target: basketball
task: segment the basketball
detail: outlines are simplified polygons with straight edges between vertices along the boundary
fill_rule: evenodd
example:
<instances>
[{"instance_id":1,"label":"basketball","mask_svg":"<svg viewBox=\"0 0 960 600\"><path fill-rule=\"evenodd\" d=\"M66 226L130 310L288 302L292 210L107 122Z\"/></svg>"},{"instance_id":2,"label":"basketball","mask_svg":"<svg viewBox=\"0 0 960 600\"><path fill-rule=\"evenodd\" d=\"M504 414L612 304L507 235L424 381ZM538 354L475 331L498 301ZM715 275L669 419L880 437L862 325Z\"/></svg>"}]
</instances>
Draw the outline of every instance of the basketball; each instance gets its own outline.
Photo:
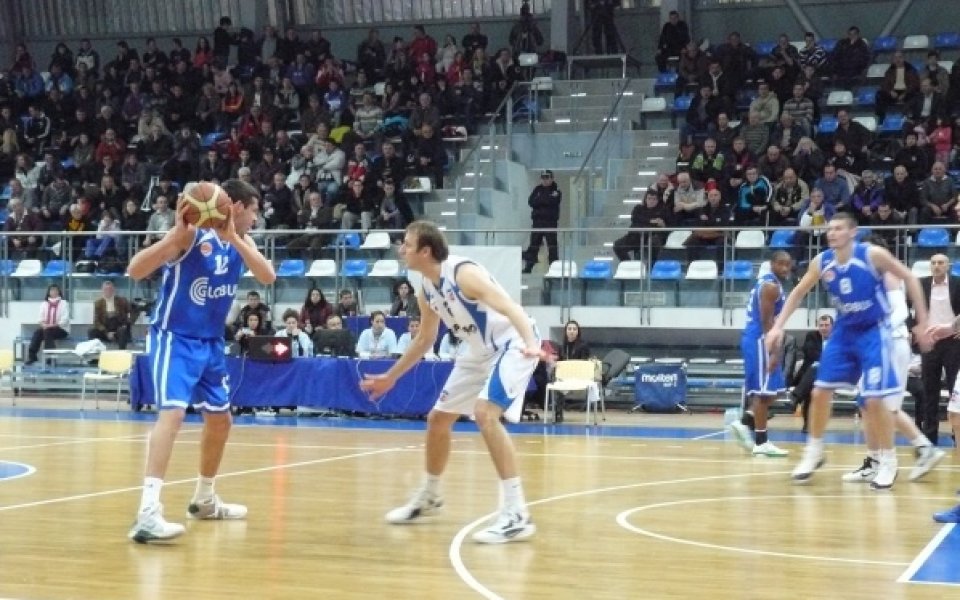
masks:
<instances>
[{"instance_id":1,"label":"basketball","mask_svg":"<svg viewBox=\"0 0 960 600\"><path fill-rule=\"evenodd\" d=\"M189 208L185 211L185 220L189 223L202 228L213 227L227 218L233 202L220 186L209 182L189 183L181 195L181 202L187 204Z\"/></svg>"}]
</instances>

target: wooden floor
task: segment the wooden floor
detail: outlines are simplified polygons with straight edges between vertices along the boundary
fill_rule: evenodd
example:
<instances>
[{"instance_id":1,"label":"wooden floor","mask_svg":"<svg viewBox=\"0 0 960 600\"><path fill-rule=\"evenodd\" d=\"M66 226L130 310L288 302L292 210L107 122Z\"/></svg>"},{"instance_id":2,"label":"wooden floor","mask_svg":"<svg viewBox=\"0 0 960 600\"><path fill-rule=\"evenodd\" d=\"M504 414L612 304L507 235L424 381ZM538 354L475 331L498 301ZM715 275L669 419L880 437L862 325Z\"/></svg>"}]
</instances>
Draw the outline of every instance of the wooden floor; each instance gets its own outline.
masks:
<instances>
[{"instance_id":1,"label":"wooden floor","mask_svg":"<svg viewBox=\"0 0 960 600\"><path fill-rule=\"evenodd\" d=\"M791 486L787 475L795 460L752 459L718 436L702 440L538 434L516 436L528 499L540 532L531 542L492 547L471 544L469 534L497 504L495 476L478 435L458 432L445 486L446 512L429 523L394 527L383 522L384 511L404 501L420 477L422 432L262 425L236 427L217 489L229 501L245 502L251 510L247 522L189 522L187 534L168 546L140 546L125 538L137 505L148 421L32 418L0 415L0 462L32 465L36 473L0 482L0 597L27 599L310 598L432 599L485 598L845 598L948 598L957 588L896 582L938 531L929 514L952 505L959 479L953 455L922 483L908 483L904 469L893 493L877 493L862 485L840 483L840 472L859 461L861 447L831 445L828 466L809 487ZM180 521L194 486L199 427L191 423L180 438L163 495L168 519ZM906 448L901 466L913 464ZM718 430L720 416L706 426Z\"/></svg>"}]
</instances>

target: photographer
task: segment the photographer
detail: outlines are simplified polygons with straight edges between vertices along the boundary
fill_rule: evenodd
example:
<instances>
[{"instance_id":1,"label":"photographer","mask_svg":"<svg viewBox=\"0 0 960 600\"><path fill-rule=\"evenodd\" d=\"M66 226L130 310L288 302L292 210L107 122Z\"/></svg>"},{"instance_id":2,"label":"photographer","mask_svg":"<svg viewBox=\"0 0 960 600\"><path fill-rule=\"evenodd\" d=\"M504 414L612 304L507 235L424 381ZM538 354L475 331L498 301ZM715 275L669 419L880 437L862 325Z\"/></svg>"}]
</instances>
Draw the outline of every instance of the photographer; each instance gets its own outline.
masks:
<instances>
[{"instance_id":1,"label":"photographer","mask_svg":"<svg viewBox=\"0 0 960 600\"><path fill-rule=\"evenodd\" d=\"M589 7L591 16L592 38L595 54L616 54L620 52L619 37L614 20L614 10L621 5L620 0L590 0ZM604 37L606 42L606 51L605 53L603 43Z\"/></svg>"},{"instance_id":2,"label":"photographer","mask_svg":"<svg viewBox=\"0 0 960 600\"><path fill-rule=\"evenodd\" d=\"M515 57L521 54L528 53L537 53L538 49L544 42L544 38L533 18L529 3L525 1L522 5L521 10L521 19L512 27L509 37L510 44Z\"/></svg>"}]
</instances>

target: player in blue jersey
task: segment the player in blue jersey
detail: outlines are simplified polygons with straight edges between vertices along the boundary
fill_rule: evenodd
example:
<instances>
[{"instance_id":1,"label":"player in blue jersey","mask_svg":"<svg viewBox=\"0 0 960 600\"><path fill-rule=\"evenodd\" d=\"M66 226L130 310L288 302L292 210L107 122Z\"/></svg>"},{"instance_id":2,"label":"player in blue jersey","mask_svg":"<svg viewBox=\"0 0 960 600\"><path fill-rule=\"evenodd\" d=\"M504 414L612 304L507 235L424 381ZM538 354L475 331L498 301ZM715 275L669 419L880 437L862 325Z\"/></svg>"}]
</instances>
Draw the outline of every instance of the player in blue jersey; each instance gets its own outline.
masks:
<instances>
[{"instance_id":1,"label":"player in blue jersey","mask_svg":"<svg viewBox=\"0 0 960 600\"><path fill-rule=\"evenodd\" d=\"M450 256L444 235L434 224L421 221L408 225L400 254L410 269L422 275L422 293L417 294L421 317L420 333L412 340L407 350L385 374L366 377L360 385L375 399L388 392L399 378L433 348L441 319L461 341L453 369L428 419L425 453L425 477L422 485L408 503L387 513L386 520L395 524L410 523L437 512L443 505L439 484L449 458L452 426L463 415L474 416L500 478L501 504L497 517L490 525L474 534L473 539L480 543L502 543L527 539L537 531L525 503L514 447L501 421L502 416L513 422L518 422L529 380L542 354L539 336L523 308L512 299L484 268L466 258Z\"/></svg>"},{"instance_id":2,"label":"player in blue jersey","mask_svg":"<svg viewBox=\"0 0 960 600\"><path fill-rule=\"evenodd\" d=\"M256 220L259 195L255 188L239 180L227 180L221 186L233 202L232 211L217 229L201 229L185 222L186 204L178 207L174 227L158 242L136 254L130 262L129 275L136 280L142 280L158 270L162 271L161 287L147 341L153 389L158 409L158 419L149 437L144 482L139 512L127 537L139 543L168 540L185 533L184 525L167 522L163 516L160 493L176 436L181 426L187 407L192 404L202 412L204 423L200 445L199 475L196 490L188 506L187 517L198 519L243 519L247 512L246 506L223 503L214 491L214 484L231 426L224 350L223 327L245 265L260 283L268 284L276 280L272 265L258 250L247 232Z\"/></svg>"},{"instance_id":3,"label":"player in blue jersey","mask_svg":"<svg viewBox=\"0 0 960 600\"><path fill-rule=\"evenodd\" d=\"M864 420L879 448L879 468L871 486L875 489L887 489L892 486L897 473L892 410L896 409L902 391L893 362L892 337L888 318L890 311L883 275L888 272L905 282L908 295L916 310L915 334L922 348L928 345L926 304L918 281L911 271L884 249L856 241L857 225L854 215L840 212L829 221L827 233L828 249L813 258L806 273L789 296L780 315L765 337L766 348L771 357L779 356L786 323L807 293L822 281L837 312L834 330L824 348L810 406L808 439L802 458L791 475L796 483L805 483L824 462L823 435L829 420L833 391L838 388L856 386L862 376L861 393L865 399Z\"/></svg>"},{"instance_id":4,"label":"player in blue jersey","mask_svg":"<svg viewBox=\"0 0 960 600\"><path fill-rule=\"evenodd\" d=\"M746 411L741 420L731 424L731 430L743 447L755 456L784 457L788 455L788 451L779 448L769 441L767 435L767 424L768 408L777 396L787 391L782 368L769 369L767 363L768 356L764 344L764 335L772 327L774 320L782 309L784 302L782 282L789 276L793 265L792 257L784 251L777 251L770 258L771 272L761 276L751 292L746 309L746 320L741 339L741 347L744 363L744 394L748 408L752 411L754 430L752 437L748 424L750 416Z\"/></svg>"}]
</instances>

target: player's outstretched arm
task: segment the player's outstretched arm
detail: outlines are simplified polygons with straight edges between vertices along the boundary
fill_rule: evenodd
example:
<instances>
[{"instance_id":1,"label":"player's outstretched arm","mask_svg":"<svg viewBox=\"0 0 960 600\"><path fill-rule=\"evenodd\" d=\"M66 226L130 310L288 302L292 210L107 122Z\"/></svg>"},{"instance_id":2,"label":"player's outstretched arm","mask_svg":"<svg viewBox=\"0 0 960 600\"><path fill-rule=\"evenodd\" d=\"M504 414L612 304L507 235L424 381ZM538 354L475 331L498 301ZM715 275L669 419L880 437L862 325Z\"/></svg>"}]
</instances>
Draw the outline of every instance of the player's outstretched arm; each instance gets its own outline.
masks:
<instances>
[{"instance_id":1,"label":"player's outstretched arm","mask_svg":"<svg viewBox=\"0 0 960 600\"><path fill-rule=\"evenodd\" d=\"M186 203L181 203L177 208L174 225L160 241L140 251L132 258L128 268L129 277L139 281L148 277L165 264L175 260L184 252L189 249L195 236L195 230L184 218L187 207Z\"/></svg>"},{"instance_id":2,"label":"player's outstretched arm","mask_svg":"<svg viewBox=\"0 0 960 600\"><path fill-rule=\"evenodd\" d=\"M499 287L491 284L482 271L473 264L465 264L457 270L456 283L468 298L482 302L507 317L518 332L523 340L525 346L524 354L541 355L540 343L535 334L529 318L520 305L512 299Z\"/></svg>"},{"instance_id":3,"label":"player's outstretched arm","mask_svg":"<svg viewBox=\"0 0 960 600\"><path fill-rule=\"evenodd\" d=\"M770 330L765 335L765 346L770 356L778 356L781 343L783 339L785 325L792 314L799 306L804 297L817 285L820 277L820 271L821 255L817 255L810 263L807 271L787 298L781 311Z\"/></svg>"},{"instance_id":4,"label":"player's outstretched arm","mask_svg":"<svg viewBox=\"0 0 960 600\"><path fill-rule=\"evenodd\" d=\"M427 351L432 350L436 340L439 328L439 317L428 305L422 294L417 296L421 319L421 323L418 335L412 339L406 350L387 372L379 375L367 375L360 385L362 389L370 394L371 399L375 400L388 392L399 378L423 358Z\"/></svg>"}]
</instances>

